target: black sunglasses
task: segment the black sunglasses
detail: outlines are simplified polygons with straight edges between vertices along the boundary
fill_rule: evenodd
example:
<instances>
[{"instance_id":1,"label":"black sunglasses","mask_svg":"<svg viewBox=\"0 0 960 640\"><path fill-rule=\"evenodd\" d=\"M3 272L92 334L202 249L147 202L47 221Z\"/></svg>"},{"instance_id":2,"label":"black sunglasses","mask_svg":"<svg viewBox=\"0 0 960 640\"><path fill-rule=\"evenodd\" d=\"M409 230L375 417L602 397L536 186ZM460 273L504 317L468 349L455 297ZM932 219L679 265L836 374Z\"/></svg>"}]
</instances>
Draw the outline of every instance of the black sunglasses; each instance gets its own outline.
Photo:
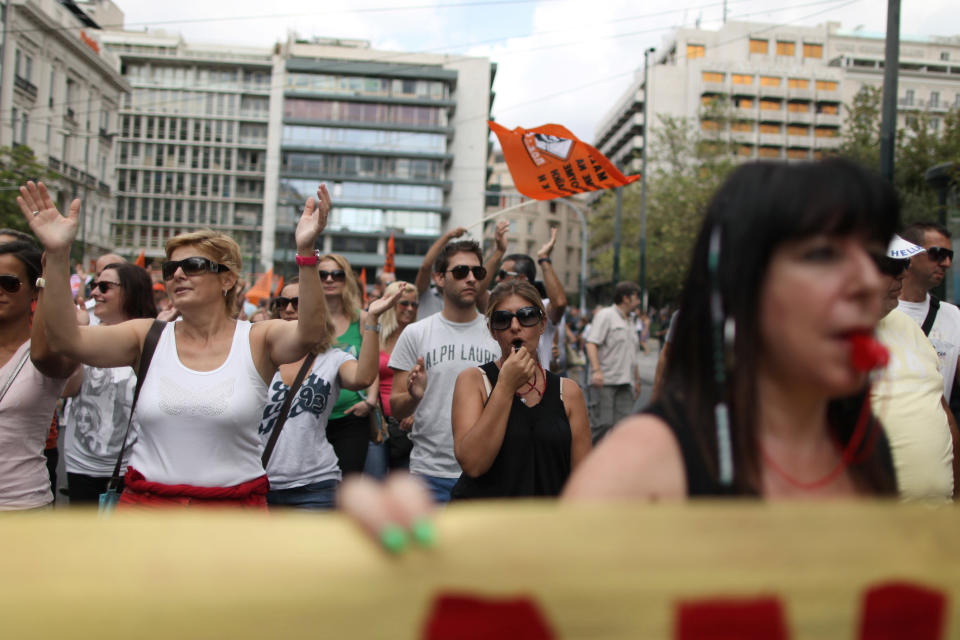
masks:
<instances>
[{"instance_id":1,"label":"black sunglasses","mask_svg":"<svg viewBox=\"0 0 960 640\"><path fill-rule=\"evenodd\" d=\"M298 310L299 298L298 296L289 298L285 297L276 297L274 300L274 305L275 309L280 310L286 309L289 304L293 304L293 308L296 312Z\"/></svg>"},{"instance_id":2,"label":"black sunglasses","mask_svg":"<svg viewBox=\"0 0 960 640\"><path fill-rule=\"evenodd\" d=\"M934 246L926 249L926 253L934 262L939 263L946 259L953 259L954 253L952 249L943 248L943 247Z\"/></svg>"},{"instance_id":3,"label":"black sunglasses","mask_svg":"<svg viewBox=\"0 0 960 640\"><path fill-rule=\"evenodd\" d=\"M200 274L205 272L216 273L229 271L228 267L203 257L196 256L176 261L164 261L161 266L162 276L164 280L171 280L178 268L182 269L183 273L188 276Z\"/></svg>"},{"instance_id":4,"label":"black sunglasses","mask_svg":"<svg viewBox=\"0 0 960 640\"><path fill-rule=\"evenodd\" d=\"M519 308L516 312L501 310L494 311L491 315L490 320L490 327L495 330L507 330L512 324L513 317L516 317L520 325L524 327L529 327L537 325L541 320L542 316L539 308L532 306Z\"/></svg>"},{"instance_id":5,"label":"black sunglasses","mask_svg":"<svg viewBox=\"0 0 960 640\"><path fill-rule=\"evenodd\" d=\"M397 306L418 308L420 303L417 301L412 301L402 300L397 303Z\"/></svg>"},{"instance_id":6,"label":"black sunglasses","mask_svg":"<svg viewBox=\"0 0 960 640\"><path fill-rule=\"evenodd\" d=\"M346 274L344 270L339 269L331 271L319 270L318 273L321 281L325 281L329 278L336 282L344 282L346 279Z\"/></svg>"},{"instance_id":7,"label":"black sunglasses","mask_svg":"<svg viewBox=\"0 0 960 640\"><path fill-rule=\"evenodd\" d=\"M897 259L886 256L873 256L875 264L882 274L893 277L898 277L909 267L909 259Z\"/></svg>"},{"instance_id":8,"label":"black sunglasses","mask_svg":"<svg viewBox=\"0 0 960 640\"><path fill-rule=\"evenodd\" d=\"M22 284L21 280L16 275L3 274L5 275L0 275L0 286L6 293L15 293L21 288Z\"/></svg>"},{"instance_id":9,"label":"black sunglasses","mask_svg":"<svg viewBox=\"0 0 960 640\"><path fill-rule=\"evenodd\" d=\"M445 270L452 274L456 280L464 280L471 271L477 280L482 280L486 277L487 271L485 267L481 266L458 265L458 266Z\"/></svg>"},{"instance_id":10,"label":"black sunglasses","mask_svg":"<svg viewBox=\"0 0 960 640\"><path fill-rule=\"evenodd\" d=\"M120 283L116 283L107 281L100 281L93 283L91 291L94 289L98 289L102 295L107 293L111 287L121 287Z\"/></svg>"}]
</instances>

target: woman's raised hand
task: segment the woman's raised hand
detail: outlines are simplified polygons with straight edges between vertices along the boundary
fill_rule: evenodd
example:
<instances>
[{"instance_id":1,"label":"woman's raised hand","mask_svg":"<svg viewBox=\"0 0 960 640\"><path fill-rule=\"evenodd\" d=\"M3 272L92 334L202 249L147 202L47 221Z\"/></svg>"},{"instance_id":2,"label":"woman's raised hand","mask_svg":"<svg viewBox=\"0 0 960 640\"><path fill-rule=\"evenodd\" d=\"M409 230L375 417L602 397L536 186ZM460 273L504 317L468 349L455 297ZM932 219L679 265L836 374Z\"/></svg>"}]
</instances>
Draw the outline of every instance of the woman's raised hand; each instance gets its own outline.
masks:
<instances>
[{"instance_id":1,"label":"woman's raised hand","mask_svg":"<svg viewBox=\"0 0 960 640\"><path fill-rule=\"evenodd\" d=\"M368 315L378 318L382 314L394 306L404 291L407 285L405 282L398 282L398 286L394 292L388 297L382 297L369 304L368 311Z\"/></svg>"},{"instance_id":2,"label":"woman's raised hand","mask_svg":"<svg viewBox=\"0 0 960 640\"><path fill-rule=\"evenodd\" d=\"M295 231L295 240L298 251L307 252L313 252L315 240L325 228L332 205L330 196L325 184L321 184L317 191L317 198L311 197L307 199Z\"/></svg>"},{"instance_id":3,"label":"woman's raised hand","mask_svg":"<svg viewBox=\"0 0 960 640\"><path fill-rule=\"evenodd\" d=\"M80 199L74 199L71 203L66 216L60 215L43 182L37 183L29 181L21 187L17 202L23 215L32 231L48 252L68 251L75 239L79 221Z\"/></svg>"}]
</instances>

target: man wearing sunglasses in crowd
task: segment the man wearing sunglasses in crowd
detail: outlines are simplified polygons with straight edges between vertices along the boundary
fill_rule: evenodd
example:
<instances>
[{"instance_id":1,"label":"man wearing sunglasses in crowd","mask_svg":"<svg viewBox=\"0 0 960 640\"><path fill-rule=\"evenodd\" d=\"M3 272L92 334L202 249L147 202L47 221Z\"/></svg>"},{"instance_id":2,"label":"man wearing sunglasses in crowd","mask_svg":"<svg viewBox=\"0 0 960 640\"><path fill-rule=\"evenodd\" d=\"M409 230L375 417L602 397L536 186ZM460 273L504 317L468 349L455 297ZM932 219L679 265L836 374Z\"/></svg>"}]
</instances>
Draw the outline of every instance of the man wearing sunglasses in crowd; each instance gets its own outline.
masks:
<instances>
[{"instance_id":1,"label":"man wearing sunglasses in crowd","mask_svg":"<svg viewBox=\"0 0 960 640\"><path fill-rule=\"evenodd\" d=\"M639 286L631 282L619 282L614 288L614 304L598 311L595 315L586 339L586 352L591 371L590 382L591 405L595 410L590 419L594 445L621 419L630 413L639 394L641 385L638 366L639 339L635 330L635 324L629 317L639 306L641 302ZM594 395L600 396L594 401Z\"/></svg>"},{"instance_id":2,"label":"man wearing sunglasses in crowd","mask_svg":"<svg viewBox=\"0 0 960 640\"><path fill-rule=\"evenodd\" d=\"M430 488L436 501L442 503L449 501L451 491L462 473L455 456L451 417L453 392L457 377L464 369L493 361L500 357L500 348L491 336L483 316L477 312L477 300L488 270L481 265L482 255L479 245L473 241L450 242L440 250L433 268L434 283L443 296L443 307L441 311L407 326L401 334L391 355L388 366L395 371L390 399L392 417L400 421L413 413L414 423L410 436L413 446L410 456L410 470L412 474L421 476Z\"/></svg>"},{"instance_id":3,"label":"man wearing sunglasses in crowd","mask_svg":"<svg viewBox=\"0 0 960 640\"><path fill-rule=\"evenodd\" d=\"M960 308L940 299L928 292L941 285L952 262L953 254L949 231L939 224L926 222L910 224L900 234L904 239L925 249L924 253L912 257L904 279L898 308L912 318L923 330L936 350L940 360L940 371L944 381L944 394L955 417L960 409L960 392L956 392L958 360L960 356Z\"/></svg>"},{"instance_id":4,"label":"man wearing sunglasses in crowd","mask_svg":"<svg viewBox=\"0 0 960 640\"><path fill-rule=\"evenodd\" d=\"M883 426L890 444L900 496L906 500L949 501L955 494L958 464L953 452L959 434L943 393L943 380L939 370L939 359L935 350L914 321L897 309L903 281L912 257L923 258L924 249L895 235L884 255L875 258L883 283L885 294L882 304L883 317L877 325L876 336L889 350L889 362L871 387L871 407Z\"/></svg>"},{"instance_id":5,"label":"man wearing sunglasses in crowd","mask_svg":"<svg viewBox=\"0 0 960 640\"><path fill-rule=\"evenodd\" d=\"M550 256L557 240L558 227L552 227L550 240L541 247L537 255L537 261L543 273L543 289L541 295L545 292L546 296L542 301L547 313L547 323L538 347L538 357L540 365L545 369L561 375L565 368L566 352L566 334L563 318L568 303L561 283L553 268ZM496 275L495 281L497 284L517 279L526 281L535 286L536 272L533 260L530 256L523 254L512 254L505 257Z\"/></svg>"}]
</instances>

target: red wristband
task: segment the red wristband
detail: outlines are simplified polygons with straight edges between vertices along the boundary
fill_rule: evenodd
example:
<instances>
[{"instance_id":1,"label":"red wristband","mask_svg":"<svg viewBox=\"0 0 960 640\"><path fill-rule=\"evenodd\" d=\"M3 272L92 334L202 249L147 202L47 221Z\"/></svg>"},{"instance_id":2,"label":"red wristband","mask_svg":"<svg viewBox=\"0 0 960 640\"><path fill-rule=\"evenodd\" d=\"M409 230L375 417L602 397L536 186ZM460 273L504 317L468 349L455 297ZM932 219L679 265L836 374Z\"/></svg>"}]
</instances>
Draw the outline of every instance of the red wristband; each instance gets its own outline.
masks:
<instances>
[{"instance_id":1,"label":"red wristband","mask_svg":"<svg viewBox=\"0 0 960 640\"><path fill-rule=\"evenodd\" d=\"M319 251L315 251L313 255L304 257L298 254L295 257L295 261L298 266L317 266L319 259Z\"/></svg>"}]
</instances>

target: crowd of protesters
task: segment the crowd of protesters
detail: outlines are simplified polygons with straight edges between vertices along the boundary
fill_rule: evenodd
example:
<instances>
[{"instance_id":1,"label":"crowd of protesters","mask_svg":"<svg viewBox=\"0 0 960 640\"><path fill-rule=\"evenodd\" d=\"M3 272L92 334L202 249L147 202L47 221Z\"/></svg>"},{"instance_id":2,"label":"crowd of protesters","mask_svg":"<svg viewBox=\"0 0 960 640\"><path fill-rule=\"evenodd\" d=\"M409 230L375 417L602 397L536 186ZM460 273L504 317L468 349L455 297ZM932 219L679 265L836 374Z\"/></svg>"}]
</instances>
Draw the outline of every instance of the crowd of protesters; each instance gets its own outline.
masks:
<instances>
[{"instance_id":1,"label":"crowd of protesters","mask_svg":"<svg viewBox=\"0 0 960 640\"><path fill-rule=\"evenodd\" d=\"M119 468L122 508L223 503L254 508L333 509L339 487L344 507L381 536L383 519L454 500L540 496L590 499L747 495L767 498L869 495L947 501L960 485L954 447L960 438L954 417L960 340L960 310L928 293L941 283L953 257L948 231L933 223L900 229L897 201L887 184L851 163L835 160L807 164L751 163L733 172L706 211L679 306L648 309L636 283L617 282L607 303L583 314L569 303L551 263L557 230L535 255L508 254L508 225L498 222L489 255L460 228L451 229L430 247L413 283L382 271L366 292L347 258L314 250L332 205L325 186L306 202L295 233L298 273L260 306L245 304L239 247L229 236L206 229L169 239L158 279L114 254L103 255L90 275L70 267L70 252L77 230L79 201L61 214L42 184L25 184L18 202L33 234L0 233L0 510L49 509L58 490L56 428L64 428L65 495L72 504L95 504ZM652 404L634 413L643 385L639 360L652 349L660 353ZM401 530L416 519L399 516Z\"/></svg>"}]
</instances>

